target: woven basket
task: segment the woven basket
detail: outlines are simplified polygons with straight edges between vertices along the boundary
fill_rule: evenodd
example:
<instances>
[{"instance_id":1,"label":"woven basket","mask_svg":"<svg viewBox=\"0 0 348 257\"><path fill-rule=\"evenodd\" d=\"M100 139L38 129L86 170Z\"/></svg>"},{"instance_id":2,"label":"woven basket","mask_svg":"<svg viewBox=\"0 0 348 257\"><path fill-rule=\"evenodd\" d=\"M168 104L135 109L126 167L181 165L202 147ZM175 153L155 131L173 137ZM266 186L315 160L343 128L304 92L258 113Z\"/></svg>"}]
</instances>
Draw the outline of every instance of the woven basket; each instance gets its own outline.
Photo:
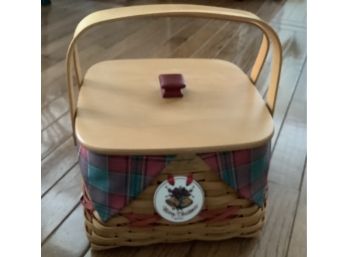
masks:
<instances>
[{"instance_id":1,"label":"woven basket","mask_svg":"<svg viewBox=\"0 0 348 257\"><path fill-rule=\"evenodd\" d=\"M207 162L203 154L215 154L223 159L222 154L249 151L257 159L259 149L266 146L268 152L274 128L272 117L274 111L282 62L281 45L278 37L272 28L255 15L248 12L224 8L194 5L146 5L102 10L85 17L77 26L67 53L67 79L71 119L75 141L88 153L106 159L110 157L123 158L145 156L173 158L154 175L137 194L120 195L128 199L121 201L129 205L118 205L120 188L128 186L123 184L112 189L108 188L111 176L109 170L96 167L91 177L99 181L105 179L93 193L93 183L89 183L89 164L80 162L84 183L83 201L87 235L94 251L122 246L138 246L166 242L170 243L194 240L220 240L236 237L255 237L264 225L265 200L269 155L248 165L249 178L237 185L236 167L224 169ZM264 33L261 45L250 75L246 75L238 66L221 60L207 59L146 59L105 61L94 65L84 74L79 63L77 42L81 35L92 27L116 20L148 16L186 16L242 22L256 27ZM185 222L177 223L166 220L154 208L154 193L169 176L183 176L194 180L203 190L198 215ZM158 85L158 77L174 74L184 76L187 86L184 97L180 91L173 94L182 98L166 100L161 97L160 90L168 90L168 95L172 96L172 85ZM271 45L273 50L271 71L267 96L264 101L255 86ZM98 204L105 203L113 207L112 212L105 213ZM115 199L104 195L104 191L115 195ZM254 170L253 166L261 165L262 169ZM234 177L234 182L228 181L227 176ZM186 87L182 79L180 88ZM111 180L116 185L120 180ZM129 109L125 115L125 105ZM129 172L124 167L123 174ZM241 167L238 172L244 173Z\"/></svg>"},{"instance_id":2,"label":"woven basket","mask_svg":"<svg viewBox=\"0 0 348 257\"><path fill-rule=\"evenodd\" d=\"M255 237L261 229L264 222L264 208L259 207L248 200L238 197L235 191L228 186L219 179L200 158L196 157L178 156L172 163L165 168L160 176L143 192L139 198L131 202L131 204L122 210L120 214L112 218L106 222L102 222L95 211L85 209L85 223L88 236L93 250L102 250L112 248L119 246L135 246L166 242L170 243L177 242L184 242L194 240L202 240L213 241L226 239L234 237ZM201 214L190 221L179 225L171 223L157 216L153 204L153 196L157 186L166 179L168 174L179 175L187 175L192 173L196 181L200 183L205 193L205 205ZM129 225L133 222L129 219L129 215L139 215L139 218L135 224ZM85 191L85 201L89 200Z\"/></svg>"}]
</instances>

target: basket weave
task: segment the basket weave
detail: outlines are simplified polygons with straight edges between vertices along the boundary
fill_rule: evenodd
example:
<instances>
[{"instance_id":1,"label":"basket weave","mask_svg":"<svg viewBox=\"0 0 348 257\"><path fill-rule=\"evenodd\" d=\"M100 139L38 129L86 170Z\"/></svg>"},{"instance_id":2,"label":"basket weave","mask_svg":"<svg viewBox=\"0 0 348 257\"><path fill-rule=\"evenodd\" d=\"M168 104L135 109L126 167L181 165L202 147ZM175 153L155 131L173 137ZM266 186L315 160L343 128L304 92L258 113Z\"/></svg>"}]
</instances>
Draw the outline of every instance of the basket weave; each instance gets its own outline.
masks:
<instances>
[{"instance_id":1,"label":"basket weave","mask_svg":"<svg viewBox=\"0 0 348 257\"><path fill-rule=\"evenodd\" d=\"M111 218L106 223L102 222L95 211L85 208L85 222L87 234L93 250L102 250L122 246L136 246L167 242L179 242L195 240L221 240L236 237L253 237L257 236L264 223L264 208L260 208L255 204L248 200L237 196L236 192L218 178L216 174L198 157L194 156L179 156L166 167L161 174L137 199L133 201L117 215ZM157 186L167 178L168 174L177 175L184 175L192 174L194 179L201 185L205 193L205 200L204 207L200 215L185 223L177 224L173 224L163 219L157 215L153 205L153 196ZM88 201L88 196L86 192L85 197ZM138 217L135 222L133 217Z\"/></svg>"}]
</instances>

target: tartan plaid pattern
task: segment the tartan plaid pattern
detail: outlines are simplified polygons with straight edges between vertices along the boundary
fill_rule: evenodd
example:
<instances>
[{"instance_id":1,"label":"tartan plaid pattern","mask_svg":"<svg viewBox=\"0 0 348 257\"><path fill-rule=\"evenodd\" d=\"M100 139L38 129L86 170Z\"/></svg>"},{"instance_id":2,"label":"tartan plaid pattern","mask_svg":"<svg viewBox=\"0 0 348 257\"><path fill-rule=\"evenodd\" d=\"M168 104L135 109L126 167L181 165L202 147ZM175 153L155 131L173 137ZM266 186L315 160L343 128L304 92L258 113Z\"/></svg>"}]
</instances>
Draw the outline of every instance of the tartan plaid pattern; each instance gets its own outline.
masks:
<instances>
[{"instance_id":1,"label":"tartan plaid pattern","mask_svg":"<svg viewBox=\"0 0 348 257\"><path fill-rule=\"evenodd\" d=\"M79 147L79 162L85 186L92 201L93 207L98 213L100 217L103 221L107 221L112 215L116 214L123 208L129 204L131 200L137 198L140 194L161 172L175 157L171 155L165 156L118 156L97 154L81 146ZM219 177L236 191L241 196L251 200L260 206L264 206L265 196L265 192L267 185L267 176L270 157L270 142L265 145L252 149L224 152L219 152L200 154L197 155L204 160L213 171L218 173Z\"/></svg>"},{"instance_id":2,"label":"tartan plaid pattern","mask_svg":"<svg viewBox=\"0 0 348 257\"><path fill-rule=\"evenodd\" d=\"M208 164L212 171L217 172L221 180L222 180L235 190L236 190L237 194L254 202L261 207L265 204L265 199L267 187L267 178L271 152L270 149L270 141L266 144L257 148L224 152L219 152L203 154L198 154L198 156Z\"/></svg>"},{"instance_id":3,"label":"tartan plaid pattern","mask_svg":"<svg viewBox=\"0 0 348 257\"><path fill-rule=\"evenodd\" d=\"M119 156L103 155L92 152L81 146L79 152L79 162L85 186L92 200L93 206L103 221L106 221L108 218L117 213L131 201L137 197L152 181L156 177L157 177L174 156Z\"/></svg>"}]
</instances>

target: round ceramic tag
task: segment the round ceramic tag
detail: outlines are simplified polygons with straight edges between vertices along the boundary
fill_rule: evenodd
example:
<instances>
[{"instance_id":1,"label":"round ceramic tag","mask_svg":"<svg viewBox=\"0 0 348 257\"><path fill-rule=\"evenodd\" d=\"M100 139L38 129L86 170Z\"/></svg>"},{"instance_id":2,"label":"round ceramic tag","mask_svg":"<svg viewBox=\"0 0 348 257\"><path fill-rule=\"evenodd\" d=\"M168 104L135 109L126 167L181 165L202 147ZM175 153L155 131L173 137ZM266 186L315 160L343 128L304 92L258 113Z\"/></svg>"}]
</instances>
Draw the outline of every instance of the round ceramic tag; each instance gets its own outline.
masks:
<instances>
[{"instance_id":1,"label":"round ceramic tag","mask_svg":"<svg viewBox=\"0 0 348 257\"><path fill-rule=\"evenodd\" d=\"M194 180L190 177L180 176L173 176L175 177L170 177L159 185L154 195L154 206L158 214L163 218L171 222L177 223L184 222L188 221L195 217L201 210L203 206L204 200L204 192L200 185Z\"/></svg>"}]
</instances>

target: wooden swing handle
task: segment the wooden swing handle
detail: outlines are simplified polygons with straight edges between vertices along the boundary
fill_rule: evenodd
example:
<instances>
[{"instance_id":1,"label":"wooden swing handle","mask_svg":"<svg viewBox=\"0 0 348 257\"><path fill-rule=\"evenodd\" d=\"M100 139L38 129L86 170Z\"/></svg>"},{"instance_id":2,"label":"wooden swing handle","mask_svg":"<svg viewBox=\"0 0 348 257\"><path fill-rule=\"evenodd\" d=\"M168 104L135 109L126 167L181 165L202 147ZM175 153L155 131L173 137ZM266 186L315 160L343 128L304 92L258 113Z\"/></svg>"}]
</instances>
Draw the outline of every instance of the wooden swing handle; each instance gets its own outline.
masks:
<instances>
[{"instance_id":1,"label":"wooden swing handle","mask_svg":"<svg viewBox=\"0 0 348 257\"><path fill-rule=\"evenodd\" d=\"M76 113L76 106L73 85L73 73L75 73L79 86L81 86L83 81L83 76L80 68L76 44L81 35L91 28L97 25L133 17L160 16L184 16L206 18L210 18L233 21L250 24L259 28L263 33L263 38L260 49L250 74L250 78L253 83L257 81L269 49L269 42L271 43L272 49L272 63L268 91L266 98L266 103L271 114L273 114L275 105L280 75L282 60L282 50L280 41L275 31L266 23L257 16L249 12L239 10L217 7L198 5L168 4L162 4L158 5L152 5L136 6L108 9L95 12L82 19L75 29L74 35L68 49L66 58L67 62L67 81L69 96L69 100L72 123L73 127Z\"/></svg>"}]
</instances>

